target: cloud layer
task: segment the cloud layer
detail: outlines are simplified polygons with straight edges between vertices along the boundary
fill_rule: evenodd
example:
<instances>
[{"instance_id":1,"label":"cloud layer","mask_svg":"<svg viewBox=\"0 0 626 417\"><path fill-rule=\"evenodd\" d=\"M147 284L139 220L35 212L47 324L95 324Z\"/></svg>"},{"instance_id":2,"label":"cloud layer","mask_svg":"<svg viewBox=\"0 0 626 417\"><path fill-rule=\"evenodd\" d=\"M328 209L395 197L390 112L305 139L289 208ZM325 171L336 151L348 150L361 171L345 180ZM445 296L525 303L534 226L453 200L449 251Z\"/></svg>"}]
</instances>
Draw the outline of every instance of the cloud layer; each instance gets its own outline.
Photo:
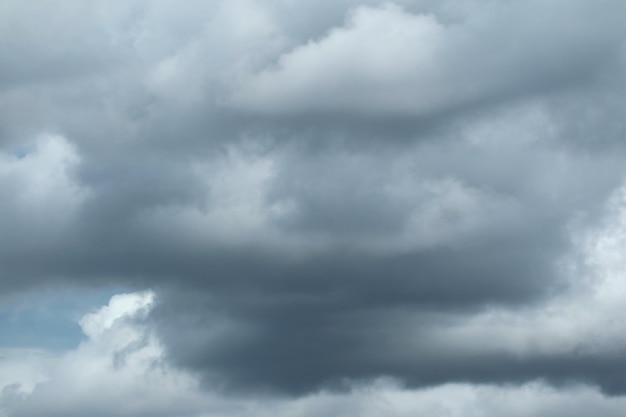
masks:
<instances>
[{"instance_id":1,"label":"cloud layer","mask_svg":"<svg viewBox=\"0 0 626 417\"><path fill-rule=\"evenodd\" d=\"M80 318L80 324L86 338L76 349L54 355L41 351L22 352L2 351L0 358L0 415L25 417L45 415L58 416L78 416L87 414L98 416L172 416L209 417L226 415L240 417L291 416L339 416L360 415L368 417L421 415L494 417L505 414L516 417L567 416L585 416L592 412L600 412L608 417L622 415L625 399L604 396L595 389L581 385L558 390L537 382L516 386L501 387L484 385L448 384L425 390L408 390L389 380L380 379L368 386L354 386L350 393L322 392L297 398L237 397L224 397L218 386L201 388L193 374L174 369L166 363L163 347L146 321L146 315L154 306L154 293L142 292L116 295L104 306Z\"/></svg>"},{"instance_id":2,"label":"cloud layer","mask_svg":"<svg viewBox=\"0 0 626 417\"><path fill-rule=\"evenodd\" d=\"M41 406L65 415L80 414L102 383L122 387L96 404L120 403L106 415L200 415L214 402L230 408L229 396L263 397L263 413L350 414L355 407L376 408L361 391L371 385L403 415L405 396L409 409L452 395L459 404L482 403L481 397L498 398L475 415L496 415L510 396L527 395L536 407L515 412L541 416L553 407L566 416L572 396L580 399L580 409L615 410L626 388L623 333L617 320L623 303L624 191L625 30L623 1L355 1L188 1L181 5L164 0L100 1L54 0L39 4L5 0L0 7L0 303L22 294L51 289L121 288L149 292L115 298L107 308L81 322L87 341L56 360L49 374L22 358L50 351L44 345L10 353L16 381L27 379L26 394L5 389L8 416L36 415ZM108 364L83 375L75 397L58 393L76 383L62 374L100 362ZM136 299L151 305L136 322L131 318ZM121 335L120 346L97 335L106 328ZM164 388L134 386L145 375ZM188 395L174 386L183 379ZM45 373L51 382L35 387Z\"/></svg>"}]
</instances>

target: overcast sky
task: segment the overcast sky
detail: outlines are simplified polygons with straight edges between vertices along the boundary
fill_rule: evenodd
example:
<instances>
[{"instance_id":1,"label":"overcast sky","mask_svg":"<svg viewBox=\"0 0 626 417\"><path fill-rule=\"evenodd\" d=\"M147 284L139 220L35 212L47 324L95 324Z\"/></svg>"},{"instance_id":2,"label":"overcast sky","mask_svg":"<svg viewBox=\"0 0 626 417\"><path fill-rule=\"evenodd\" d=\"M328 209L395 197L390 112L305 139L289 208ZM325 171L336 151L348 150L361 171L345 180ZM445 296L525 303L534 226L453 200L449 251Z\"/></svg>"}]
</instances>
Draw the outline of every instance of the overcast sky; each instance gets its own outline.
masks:
<instances>
[{"instance_id":1,"label":"overcast sky","mask_svg":"<svg viewBox=\"0 0 626 417\"><path fill-rule=\"evenodd\" d=\"M617 0L199 0L0 0L0 417L158 417L410 417L573 417L626 415L626 193L626 2Z\"/></svg>"}]
</instances>

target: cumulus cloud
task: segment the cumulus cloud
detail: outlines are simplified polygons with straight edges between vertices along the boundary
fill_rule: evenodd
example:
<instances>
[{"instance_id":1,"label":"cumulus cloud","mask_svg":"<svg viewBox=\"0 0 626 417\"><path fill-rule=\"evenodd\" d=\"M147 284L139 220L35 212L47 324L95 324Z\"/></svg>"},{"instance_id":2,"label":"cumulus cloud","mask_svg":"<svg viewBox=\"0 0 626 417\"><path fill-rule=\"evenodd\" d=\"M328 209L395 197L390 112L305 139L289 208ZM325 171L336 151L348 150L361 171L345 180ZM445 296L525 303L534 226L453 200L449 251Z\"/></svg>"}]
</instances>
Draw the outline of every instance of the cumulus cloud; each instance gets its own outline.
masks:
<instances>
[{"instance_id":1,"label":"cumulus cloud","mask_svg":"<svg viewBox=\"0 0 626 417\"><path fill-rule=\"evenodd\" d=\"M3 154L0 169L0 177L2 181L3 199L7 212L3 213L5 217L23 215L30 220L37 219L53 226L63 222L76 211L85 198L84 191L73 179L71 170L79 163L79 159L74 148L66 139L60 136L44 134L36 140L32 147L27 145L23 148L15 150L13 154Z\"/></svg>"},{"instance_id":2,"label":"cumulus cloud","mask_svg":"<svg viewBox=\"0 0 626 417\"><path fill-rule=\"evenodd\" d=\"M581 416L600 411L607 416L621 416L624 398L607 398L591 387L580 385L558 390L537 382L518 386L501 387L484 385L448 384L425 390L408 390L390 380L381 379L371 384L357 386L349 393L322 392L297 399L254 397L222 397L218 386L202 390L195 375L172 368L164 362L166 352L146 321L146 315L156 302L154 293L148 291L114 295L107 305L83 316L79 322L86 338L77 348L55 355L40 351L4 351L0 357L2 377L0 388L0 416L38 416L43 414L55 416L106 415L168 416L172 415L204 417L227 415L243 417L284 416L347 416L356 414L366 416L404 416L427 414L435 417L452 416L498 416L504 414L514 416Z\"/></svg>"},{"instance_id":3,"label":"cumulus cloud","mask_svg":"<svg viewBox=\"0 0 626 417\"><path fill-rule=\"evenodd\" d=\"M441 24L433 14L413 14L392 3L374 7L366 6L354 8L343 28L333 28L325 37L297 47L279 58L275 68L266 69L244 80L240 90L234 93L232 103L264 113L336 112L365 113L375 117L394 113L418 115L430 114L522 94L533 94L540 90L561 87L563 83L579 82L578 78L591 77L604 68L598 66L603 54L621 46L614 36L618 21L604 21L606 33L597 34L598 17L595 10L584 2L542 4L532 3L489 4L461 23Z\"/></svg>"},{"instance_id":4,"label":"cumulus cloud","mask_svg":"<svg viewBox=\"0 0 626 417\"><path fill-rule=\"evenodd\" d=\"M154 289L155 302L147 294L124 295L80 323L87 339L78 349L53 357L45 345L11 352L11 378L22 388L5 388L9 415L35 415L42 406L62 414L95 404L116 413L199 414L233 396L253 396L271 415L377 413L360 388L387 377L398 385L375 388L395 407L414 394L407 410L452 393L470 409L484 397L505 399L480 412L516 415L505 403L523 391L536 406L518 415L570 409L566 401L611 413L622 399L603 396L624 393L623 335L616 320L622 305L623 208L625 108L623 2L443 0L238 1L97 1L53 0L38 5L6 0L0 8L0 204L0 303L16 294L48 288ZM567 386L574 380L588 384L579 389ZM228 415L254 413L246 406ZM184 410L170 404L190 403Z\"/></svg>"},{"instance_id":5,"label":"cumulus cloud","mask_svg":"<svg viewBox=\"0 0 626 417\"><path fill-rule=\"evenodd\" d=\"M495 350L506 349L522 356L573 354L581 356L605 356L616 359L626 347L626 341L618 319L623 312L625 294L622 273L626 219L625 190L623 186L616 190L606 203L604 214L599 221L594 219L595 227L577 232L578 247L562 264L574 285L545 306L522 313L495 309L479 315L467 323L462 331L476 332L470 339L481 340L498 335L490 345Z\"/></svg>"},{"instance_id":6,"label":"cumulus cloud","mask_svg":"<svg viewBox=\"0 0 626 417\"><path fill-rule=\"evenodd\" d=\"M116 295L110 300L109 304L92 313L85 315L79 322L86 338L77 348L59 355L48 357L43 367L43 354L32 354L37 361L29 364L36 371L30 375L14 368L25 365L25 353L18 357L14 355L4 359L2 369L16 380L4 382L2 401L7 416L60 415L83 415L87 413L95 415L169 415L183 413L190 409L197 409L202 400L192 377L174 370L163 364L163 347L140 319L150 310L155 295L149 292Z\"/></svg>"}]
</instances>

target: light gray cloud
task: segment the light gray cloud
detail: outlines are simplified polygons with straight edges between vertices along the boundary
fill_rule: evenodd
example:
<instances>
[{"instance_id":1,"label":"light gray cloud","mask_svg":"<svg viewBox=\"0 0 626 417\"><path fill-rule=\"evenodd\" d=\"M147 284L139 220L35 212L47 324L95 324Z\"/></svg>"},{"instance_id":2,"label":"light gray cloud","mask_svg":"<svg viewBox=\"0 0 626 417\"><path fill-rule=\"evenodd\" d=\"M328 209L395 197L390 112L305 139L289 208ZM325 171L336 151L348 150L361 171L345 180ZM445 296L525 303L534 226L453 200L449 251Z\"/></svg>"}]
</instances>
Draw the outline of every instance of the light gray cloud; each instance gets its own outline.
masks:
<instances>
[{"instance_id":1,"label":"light gray cloud","mask_svg":"<svg viewBox=\"0 0 626 417\"><path fill-rule=\"evenodd\" d=\"M475 106L487 101L502 100L557 89L592 78L610 66L621 45L621 25L586 2L522 3L487 4L461 23L444 25L432 14L412 14L393 4L374 7L363 6L353 9L344 27L332 29L323 39L306 43L281 56L275 66L245 79L232 98L234 104L263 113L298 113L309 112L338 113L364 113L374 117L390 114L430 115L458 107ZM604 30L597 30L601 22Z\"/></svg>"}]
</instances>

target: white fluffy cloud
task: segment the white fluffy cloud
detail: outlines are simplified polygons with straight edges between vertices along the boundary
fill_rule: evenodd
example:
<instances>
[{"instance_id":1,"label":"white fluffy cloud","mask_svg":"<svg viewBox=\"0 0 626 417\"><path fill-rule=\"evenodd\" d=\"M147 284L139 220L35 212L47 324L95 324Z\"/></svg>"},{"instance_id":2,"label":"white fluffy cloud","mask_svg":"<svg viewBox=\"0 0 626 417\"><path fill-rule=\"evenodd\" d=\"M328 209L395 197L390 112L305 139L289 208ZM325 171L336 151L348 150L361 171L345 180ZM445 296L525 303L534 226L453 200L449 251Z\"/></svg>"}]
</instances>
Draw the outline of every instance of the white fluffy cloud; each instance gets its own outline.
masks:
<instances>
[{"instance_id":1,"label":"white fluffy cloud","mask_svg":"<svg viewBox=\"0 0 626 417\"><path fill-rule=\"evenodd\" d=\"M156 415L162 416L188 414L190 410L198 410L205 402L197 388L197 384L191 376L177 371L163 364L163 349L146 325L140 322L154 301L154 295L150 292L115 295L107 306L85 316L79 321L86 338L76 349L47 359L45 367L40 367L29 374L12 370L24 365L24 358L15 356L4 359L2 369L15 377L15 381L3 381L3 404L7 416L35 416L44 414L53 416L88 415Z\"/></svg>"}]
</instances>

